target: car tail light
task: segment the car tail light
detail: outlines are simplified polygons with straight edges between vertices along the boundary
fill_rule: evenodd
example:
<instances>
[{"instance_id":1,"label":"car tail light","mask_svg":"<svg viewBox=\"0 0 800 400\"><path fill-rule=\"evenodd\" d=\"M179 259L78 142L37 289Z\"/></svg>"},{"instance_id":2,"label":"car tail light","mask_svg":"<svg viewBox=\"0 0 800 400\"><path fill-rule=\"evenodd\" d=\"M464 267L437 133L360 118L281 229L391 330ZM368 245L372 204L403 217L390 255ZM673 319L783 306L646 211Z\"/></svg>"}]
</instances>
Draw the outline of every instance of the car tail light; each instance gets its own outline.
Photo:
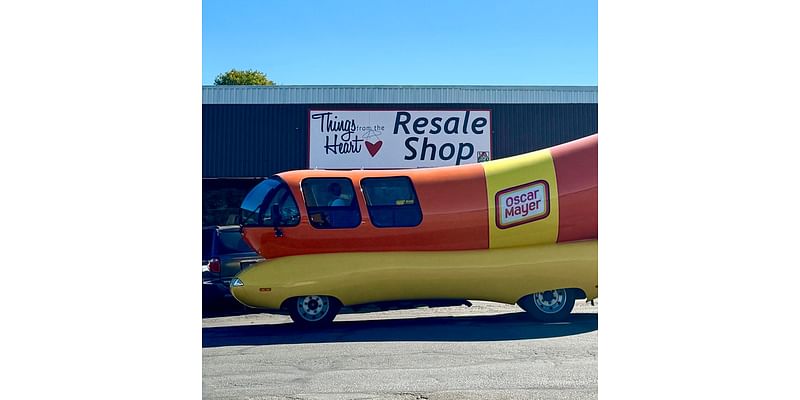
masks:
<instances>
[{"instance_id":1,"label":"car tail light","mask_svg":"<svg viewBox=\"0 0 800 400\"><path fill-rule=\"evenodd\" d=\"M219 259L217 258L213 258L208 262L208 267L209 271L216 273L219 273L221 269L221 264Z\"/></svg>"}]
</instances>

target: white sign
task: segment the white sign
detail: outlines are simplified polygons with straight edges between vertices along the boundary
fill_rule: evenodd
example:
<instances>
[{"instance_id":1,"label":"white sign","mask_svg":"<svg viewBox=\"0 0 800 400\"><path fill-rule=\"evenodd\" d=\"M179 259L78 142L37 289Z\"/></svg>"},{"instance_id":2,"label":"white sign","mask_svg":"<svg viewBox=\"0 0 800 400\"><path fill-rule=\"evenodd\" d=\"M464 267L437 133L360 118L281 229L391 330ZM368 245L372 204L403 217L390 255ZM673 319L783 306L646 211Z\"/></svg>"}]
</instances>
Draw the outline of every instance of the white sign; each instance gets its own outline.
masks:
<instances>
[{"instance_id":1,"label":"white sign","mask_svg":"<svg viewBox=\"0 0 800 400\"><path fill-rule=\"evenodd\" d=\"M364 110L356 111L328 110L309 110L309 168L338 169L371 169L431 167L457 165L487 161L491 159L491 112L487 110L445 110L427 111L411 110L379 111Z\"/></svg>"},{"instance_id":2,"label":"white sign","mask_svg":"<svg viewBox=\"0 0 800 400\"><path fill-rule=\"evenodd\" d=\"M545 218L549 215L549 186L547 182L543 180L536 181L506 189L497 193L496 197L496 223L499 229L503 229L515 226Z\"/></svg>"}]
</instances>

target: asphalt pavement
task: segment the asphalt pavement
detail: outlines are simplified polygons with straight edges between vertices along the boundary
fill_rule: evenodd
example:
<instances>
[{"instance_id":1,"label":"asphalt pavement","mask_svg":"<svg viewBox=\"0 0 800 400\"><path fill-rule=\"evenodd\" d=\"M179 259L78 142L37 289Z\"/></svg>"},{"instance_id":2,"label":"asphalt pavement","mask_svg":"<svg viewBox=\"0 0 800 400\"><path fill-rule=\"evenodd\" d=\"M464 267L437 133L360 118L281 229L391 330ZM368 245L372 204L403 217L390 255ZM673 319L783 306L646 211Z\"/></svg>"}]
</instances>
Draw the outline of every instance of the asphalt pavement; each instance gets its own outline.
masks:
<instances>
[{"instance_id":1,"label":"asphalt pavement","mask_svg":"<svg viewBox=\"0 0 800 400\"><path fill-rule=\"evenodd\" d=\"M203 397L209 399L480 399L597 399L597 307L581 301L577 302L569 321L560 323L540 323L531 321L517 306L475 301L472 307L460 306L339 315L331 326L323 330L303 330L294 326L288 316L265 314L246 314L203 318Z\"/></svg>"}]
</instances>

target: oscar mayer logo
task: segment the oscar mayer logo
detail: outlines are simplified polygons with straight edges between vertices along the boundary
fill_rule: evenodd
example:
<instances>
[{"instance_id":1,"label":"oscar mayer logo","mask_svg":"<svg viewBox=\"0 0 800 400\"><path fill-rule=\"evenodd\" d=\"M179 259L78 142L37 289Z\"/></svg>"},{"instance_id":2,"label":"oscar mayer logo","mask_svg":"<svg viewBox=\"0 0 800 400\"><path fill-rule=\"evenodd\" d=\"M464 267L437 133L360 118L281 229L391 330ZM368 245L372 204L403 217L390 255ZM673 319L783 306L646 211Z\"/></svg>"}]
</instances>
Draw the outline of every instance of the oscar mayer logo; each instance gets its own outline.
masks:
<instances>
[{"instance_id":1,"label":"oscar mayer logo","mask_svg":"<svg viewBox=\"0 0 800 400\"><path fill-rule=\"evenodd\" d=\"M497 228L504 229L523 224L546 218L549 214L550 210L549 199L549 186L547 182L542 179L532 182L502 190L495 195L496 219Z\"/></svg>"}]
</instances>

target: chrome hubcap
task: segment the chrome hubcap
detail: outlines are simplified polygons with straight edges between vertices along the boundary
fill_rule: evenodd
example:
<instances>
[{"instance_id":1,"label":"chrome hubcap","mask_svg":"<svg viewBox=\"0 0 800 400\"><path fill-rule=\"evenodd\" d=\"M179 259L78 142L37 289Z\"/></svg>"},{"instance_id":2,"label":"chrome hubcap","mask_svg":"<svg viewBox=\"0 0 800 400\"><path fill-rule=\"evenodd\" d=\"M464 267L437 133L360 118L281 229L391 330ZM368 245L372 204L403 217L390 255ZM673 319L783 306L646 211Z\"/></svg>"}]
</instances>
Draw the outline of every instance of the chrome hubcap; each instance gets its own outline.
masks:
<instances>
[{"instance_id":1,"label":"chrome hubcap","mask_svg":"<svg viewBox=\"0 0 800 400\"><path fill-rule=\"evenodd\" d=\"M550 291L543 292L532 294L535 306L541 311L549 314L556 313L562 310L566 304L567 294L565 289L558 289Z\"/></svg>"},{"instance_id":2,"label":"chrome hubcap","mask_svg":"<svg viewBox=\"0 0 800 400\"><path fill-rule=\"evenodd\" d=\"M327 313L330 308L330 302L327 297L323 296L312 295L298 298L297 303L297 308L302 318L308 321L316 321L322 319Z\"/></svg>"}]
</instances>

